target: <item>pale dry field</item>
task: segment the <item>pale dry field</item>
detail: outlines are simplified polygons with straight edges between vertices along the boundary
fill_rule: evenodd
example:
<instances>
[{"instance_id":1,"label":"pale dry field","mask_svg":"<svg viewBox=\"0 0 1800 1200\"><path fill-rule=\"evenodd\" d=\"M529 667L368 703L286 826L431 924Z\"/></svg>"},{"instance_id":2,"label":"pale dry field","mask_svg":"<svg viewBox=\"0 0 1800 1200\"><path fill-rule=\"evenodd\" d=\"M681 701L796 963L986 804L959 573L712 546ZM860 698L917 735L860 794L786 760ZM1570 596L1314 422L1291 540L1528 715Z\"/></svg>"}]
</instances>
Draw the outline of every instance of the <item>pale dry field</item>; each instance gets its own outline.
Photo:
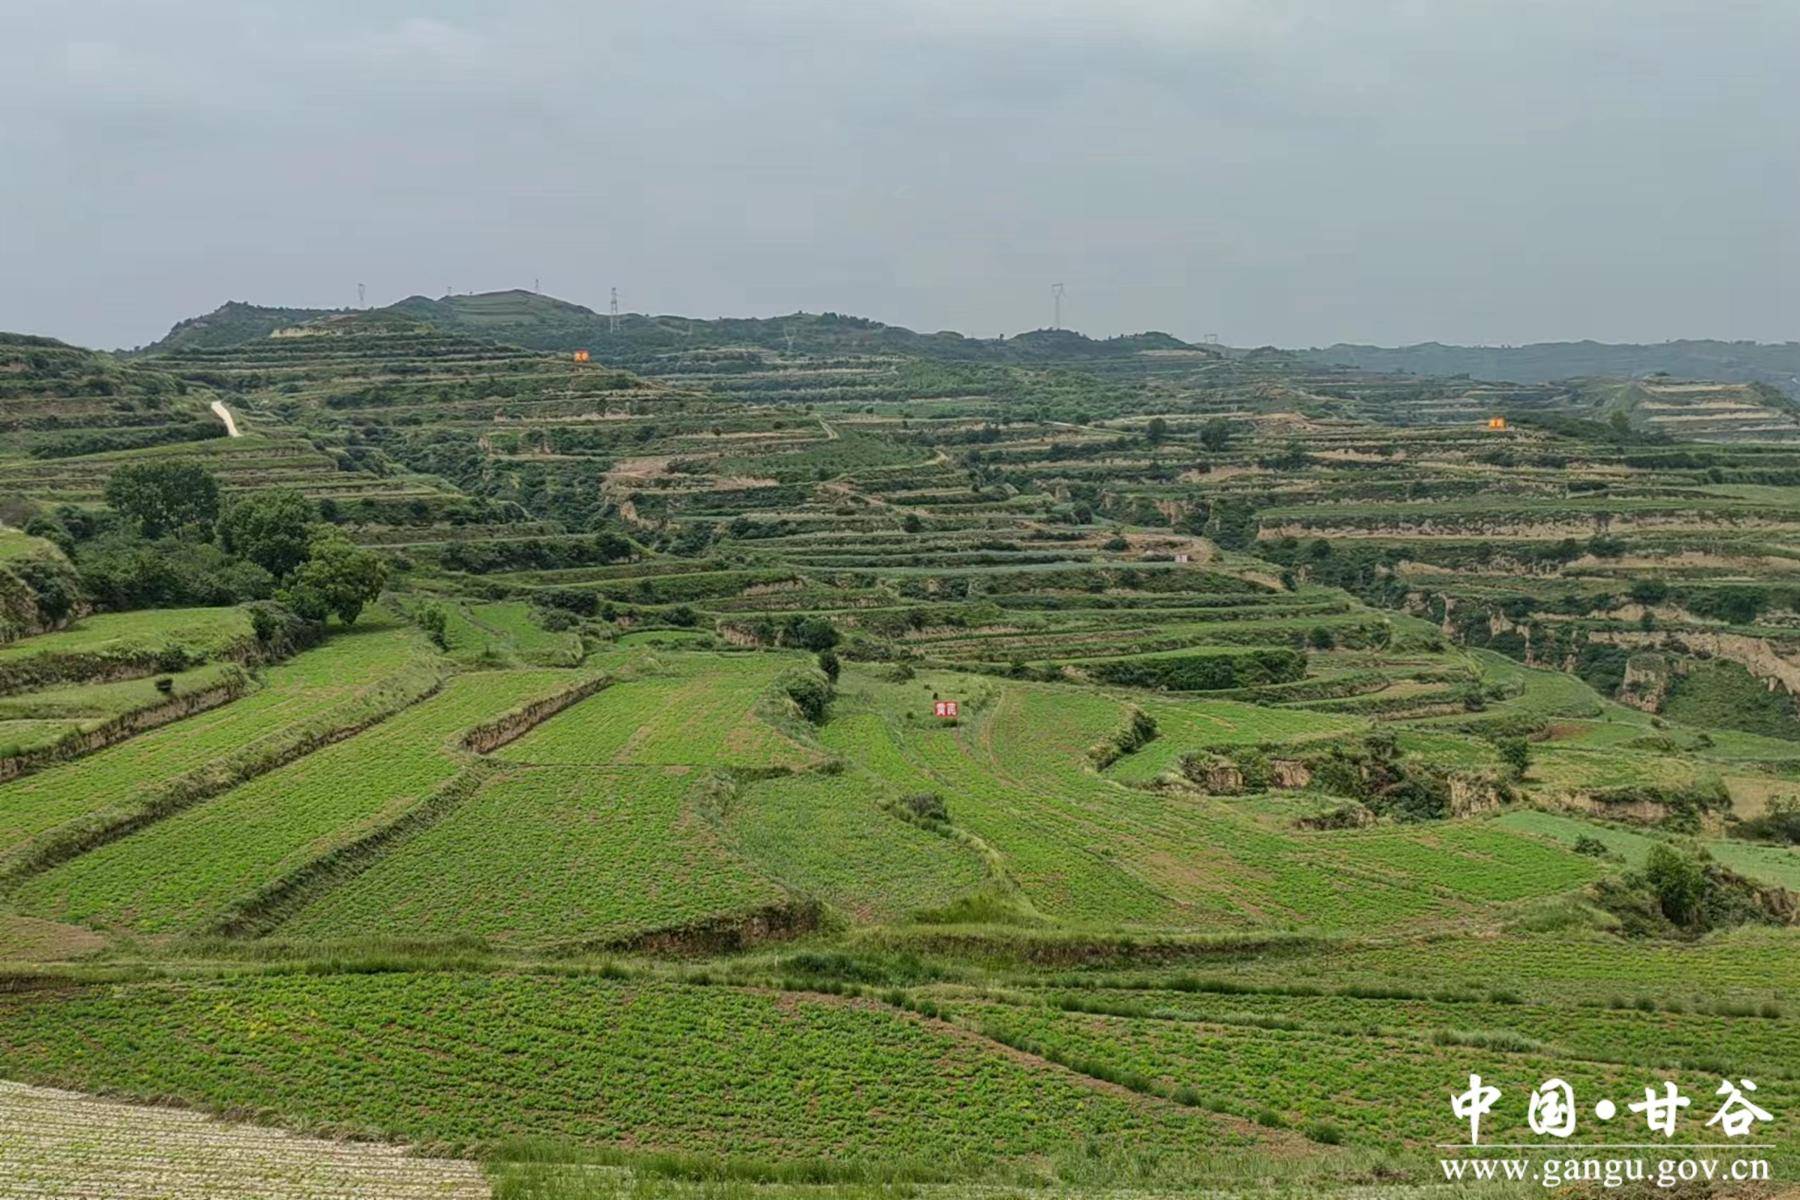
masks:
<instances>
[{"instance_id":1,"label":"pale dry field","mask_svg":"<svg viewBox=\"0 0 1800 1200\"><path fill-rule=\"evenodd\" d=\"M105 1101L77 1093L0 1081L0 1197L69 1200L448 1200L486 1200L491 1191L478 1166L467 1162L409 1156L402 1147L323 1140L226 1122L190 1111Z\"/></svg>"}]
</instances>

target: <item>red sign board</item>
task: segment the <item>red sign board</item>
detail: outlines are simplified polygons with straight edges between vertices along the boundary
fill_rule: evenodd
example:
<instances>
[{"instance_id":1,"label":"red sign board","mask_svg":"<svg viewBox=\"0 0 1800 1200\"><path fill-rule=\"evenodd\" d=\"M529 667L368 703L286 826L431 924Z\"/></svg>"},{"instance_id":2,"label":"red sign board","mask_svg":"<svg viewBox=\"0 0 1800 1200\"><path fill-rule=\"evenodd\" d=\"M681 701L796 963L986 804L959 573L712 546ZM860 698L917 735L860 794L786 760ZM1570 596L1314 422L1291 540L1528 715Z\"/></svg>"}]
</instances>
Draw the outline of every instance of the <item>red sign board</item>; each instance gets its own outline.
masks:
<instances>
[{"instance_id":1,"label":"red sign board","mask_svg":"<svg viewBox=\"0 0 1800 1200\"><path fill-rule=\"evenodd\" d=\"M954 700L939 700L934 703L935 716L939 718L954 719L959 716L959 702Z\"/></svg>"}]
</instances>

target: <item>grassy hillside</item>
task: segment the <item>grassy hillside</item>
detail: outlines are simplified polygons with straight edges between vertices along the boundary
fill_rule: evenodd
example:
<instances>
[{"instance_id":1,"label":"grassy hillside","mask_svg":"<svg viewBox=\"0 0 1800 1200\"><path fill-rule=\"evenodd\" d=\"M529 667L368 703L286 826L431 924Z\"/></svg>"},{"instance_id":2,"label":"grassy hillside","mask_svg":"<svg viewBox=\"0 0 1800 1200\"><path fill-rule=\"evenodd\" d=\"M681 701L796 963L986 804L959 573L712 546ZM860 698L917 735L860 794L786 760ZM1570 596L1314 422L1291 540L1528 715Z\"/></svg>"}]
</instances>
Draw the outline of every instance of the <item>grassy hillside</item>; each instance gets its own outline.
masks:
<instances>
[{"instance_id":1,"label":"grassy hillside","mask_svg":"<svg viewBox=\"0 0 1800 1200\"><path fill-rule=\"evenodd\" d=\"M1743 384L1650 379L1508 384L1325 367L1290 356L1045 333L990 343L827 315L758 322L622 319L518 291L336 313L242 310L127 361L19 339L3 397L21 438L0 453L9 507L0 552L20 612L0 653L0 738L58 752L0 777L0 1077L464 1156L506 1195L1163 1195L1422 1190L1440 1183L1439 1145L1467 1135L1444 1101L1476 1071L1508 1093L1483 1136L1528 1141L1520 1093L1557 1075L1590 1107L1669 1079L1695 1099L1672 1145L1701 1141L1719 1077L1752 1078L1778 1114L1794 1102L1797 853L1785 831L1800 787L1800 456L1771 398ZM216 482L223 507L275 495L306 537L385 566L384 592L349 624L294 615L294 575L247 572L242 540L200 521L134 533L107 481L141 463ZM52 1155L56 1124L26 1105L32 1158L116 1181L119 1137ZM172 586L197 573L247 580L248 595L164 604L106 583L122 572ZM218 399L244 436L177 436ZM1632 1121L1582 1125L1583 1139L1623 1148L1645 1132ZM1765 1131L1778 1172L1800 1165L1787 1123Z\"/></svg>"},{"instance_id":2,"label":"grassy hillside","mask_svg":"<svg viewBox=\"0 0 1800 1200\"><path fill-rule=\"evenodd\" d=\"M163 338L141 349L145 352L218 349L268 337L276 331L329 315L334 310L257 305L231 300L210 313L185 319L175 324Z\"/></svg>"},{"instance_id":3,"label":"grassy hillside","mask_svg":"<svg viewBox=\"0 0 1800 1200\"><path fill-rule=\"evenodd\" d=\"M782 317L702 319L623 313L615 331L610 316L576 303L517 289L497 292L451 295L436 299L415 295L382 309L367 310L358 317L419 322L442 331L540 350L565 351L588 347L616 362L651 354L743 347L779 348L811 354L900 354L941 361L1013 363L1128 357L1144 351L1182 351L1200 357L1216 353L1158 332L1097 340L1067 330L1039 330L1006 339L974 339L949 331L927 334L847 315L797 313ZM178 322L164 338L143 349L148 353L229 348L260 340L284 330L334 318L340 310L277 308L230 302L212 313Z\"/></svg>"}]
</instances>

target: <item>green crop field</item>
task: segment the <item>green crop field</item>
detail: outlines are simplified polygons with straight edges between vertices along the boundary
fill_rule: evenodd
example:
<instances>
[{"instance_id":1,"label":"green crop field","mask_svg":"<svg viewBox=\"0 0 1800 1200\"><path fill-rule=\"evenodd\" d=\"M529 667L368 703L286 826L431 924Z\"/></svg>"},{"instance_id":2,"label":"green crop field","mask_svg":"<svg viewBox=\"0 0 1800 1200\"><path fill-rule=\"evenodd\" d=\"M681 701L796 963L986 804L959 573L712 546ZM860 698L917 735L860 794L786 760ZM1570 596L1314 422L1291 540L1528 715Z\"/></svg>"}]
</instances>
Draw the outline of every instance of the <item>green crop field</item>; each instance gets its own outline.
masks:
<instances>
[{"instance_id":1,"label":"green crop field","mask_svg":"<svg viewBox=\"0 0 1800 1200\"><path fill-rule=\"evenodd\" d=\"M814 757L757 712L787 664L776 658L709 655L697 658L668 658L671 670L621 682L550 720L501 751L501 757L512 762L547 765L732 766L799 766Z\"/></svg>"},{"instance_id":2,"label":"green crop field","mask_svg":"<svg viewBox=\"0 0 1800 1200\"><path fill-rule=\"evenodd\" d=\"M228 609L175 609L143 613L99 615L87 618L68 630L48 634L0 650L0 663L15 664L42 655L74 655L175 645L196 653L222 649L250 632L249 622L242 612Z\"/></svg>"},{"instance_id":3,"label":"green crop field","mask_svg":"<svg viewBox=\"0 0 1800 1200\"><path fill-rule=\"evenodd\" d=\"M1514 1030L1530 1021L1431 1029L1429 1022L1446 1016L1460 1021L1489 1014L1360 1012L1358 1002L1328 1003L1301 1014L1282 1004L1236 1003L1215 1012L1152 994L1131 997L1126 1010L1155 1014L1147 1017L1057 1011L1054 1007L950 1003L952 1017L1006 1043L1033 1046L1053 1057L1102 1065L1170 1089L1189 1088L1198 1100L1250 1118L1272 1110L1276 1122L1300 1127L1329 1124L1349 1142L1392 1146L1428 1141L1442 1124L1442 1101L1433 1081L1456 1073L1475 1047L1485 1076L1499 1086L1528 1091L1547 1077L1565 1076L1580 1095L1631 1094L1646 1080L1673 1079L1693 1094L1704 1094L1710 1078L1706 1070L1676 1070L1684 1052L1697 1061L1723 1053L1736 1062L1761 1063L1770 1096L1800 1091L1779 1077L1780 1063L1793 1049L1791 1035L1754 1045L1721 1046L1705 1036L1706 1021L1695 1021L1692 1033L1677 1026L1654 1041L1645 1066L1616 1061L1626 1050L1600 1030L1585 1038L1560 1020L1547 1021L1548 1042ZM1493 1122L1493 1140L1520 1140L1532 1134L1520 1112ZM1104 1010L1106 999L1084 994L1072 1002Z\"/></svg>"},{"instance_id":4,"label":"green crop field","mask_svg":"<svg viewBox=\"0 0 1800 1200\"><path fill-rule=\"evenodd\" d=\"M1142 782L1152 780L1175 764L1182 755L1203 750L1242 745L1276 745L1330 739L1362 728L1365 723L1352 717L1323 715L1294 709L1266 707L1225 700L1179 702L1159 701L1147 704L1144 709L1158 722L1159 736L1137 752L1124 757L1108 769L1107 775L1121 782Z\"/></svg>"},{"instance_id":5,"label":"green crop field","mask_svg":"<svg viewBox=\"0 0 1800 1200\"><path fill-rule=\"evenodd\" d=\"M437 682L425 644L412 630L373 624L331 637L325 645L267 670L260 686L242 699L131 739L89 756L64 763L0 786L0 843L11 851L28 838L85 815L119 808L138 796L227 759L253 764L261 751L275 750L294 737L382 714L387 707L419 698Z\"/></svg>"},{"instance_id":6,"label":"green crop field","mask_svg":"<svg viewBox=\"0 0 1800 1200\"><path fill-rule=\"evenodd\" d=\"M897 821L892 808L905 804L899 782L861 775L805 775L750 783L728 802L725 819L726 829L743 855L786 886L825 901L859 922L891 922L945 907L984 887L990 872L978 849L943 834Z\"/></svg>"},{"instance_id":7,"label":"green crop field","mask_svg":"<svg viewBox=\"0 0 1800 1200\"><path fill-rule=\"evenodd\" d=\"M183 699L235 690L243 676L233 664L214 663L167 675L167 692L148 677L111 683L77 684L0 697L0 760L57 746Z\"/></svg>"},{"instance_id":8,"label":"green crop field","mask_svg":"<svg viewBox=\"0 0 1800 1200\"><path fill-rule=\"evenodd\" d=\"M447 652L457 659L481 666L504 665L510 660L531 664L566 666L577 665L583 657L579 635L570 632L554 633L545 629L534 619L532 607L517 600L447 608Z\"/></svg>"},{"instance_id":9,"label":"green crop field","mask_svg":"<svg viewBox=\"0 0 1800 1200\"><path fill-rule=\"evenodd\" d=\"M953 1029L875 1004L726 988L695 988L574 978L426 973L141 985L70 998L55 1021L42 1008L0 1000L9 1018L0 1051L5 1067L67 1068L82 1087L148 1098L158 1086L191 1087L210 1105L242 1104L317 1128L349 1128L373 1121L427 1147L471 1151L523 1133L597 1149L627 1136L642 1149L701 1152L771 1161L832 1159L937 1172L1010 1155L1052 1155L1080 1145L1120 1154L1137 1141L1157 1145L1235 1140L1208 1116L1122 1094L1096 1093L1056 1068L1023 1061L1002 1047L975 1045ZM103 1059L83 1050L83 1026L131 1030ZM255 1068L235 1084L217 1073L221 1060L241 1057Z\"/></svg>"},{"instance_id":10,"label":"green crop field","mask_svg":"<svg viewBox=\"0 0 1800 1200\"><path fill-rule=\"evenodd\" d=\"M1775 1124L1755 1131L1781 1181L1800 1168L1800 850L1800 442L1772 384L1646 377L1515 384L1359 368L1312 354L1048 330L1000 340L916 333L837 314L711 321L596 314L536 293L508 292L337 311L229 305L128 356L5 334L0 345L0 1051L0 1195L137 1195L176 1194L810 1199L1445 1194L1438 1147L1468 1138L1449 1101L1477 1073L1506 1093L1482 1140L1534 1143L1522 1097L1550 1077L1571 1084L1595 1145L1644 1143L1641 1117L1596 1126L1592 1105L1671 1080L1693 1099L1668 1153L1703 1142L1720 1079L1752 1079Z\"/></svg>"},{"instance_id":11,"label":"green crop field","mask_svg":"<svg viewBox=\"0 0 1800 1200\"><path fill-rule=\"evenodd\" d=\"M677 767L526 767L498 775L447 818L383 859L368 872L329 892L281 927L282 936L489 936L508 942L588 941L781 903L786 894L709 831L692 795L705 781Z\"/></svg>"},{"instance_id":12,"label":"green crop field","mask_svg":"<svg viewBox=\"0 0 1800 1200\"><path fill-rule=\"evenodd\" d=\"M159 671L174 671L244 650L251 641L251 622L242 610L230 608L177 609L127 614L105 614L88 617L71 628L0 647L0 694L54 687L64 683L148 676Z\"/></svg>"},{"instance_id":13,"label":"green crop field","mask_svg":"<svg viewBox=\"0 0 1800 1200\"><path fill-rule=\"evenodd\" d=\"M345 837L392 820L455 777L460 767L451 746L453 737L559 685L559 677L548 671L473 673L456 678L439 694L374 727L35 877L17 889L18 910L28 914L154 931L195 927L220 914L228 903L319 856Z\"/></svg>"}]
</instances>

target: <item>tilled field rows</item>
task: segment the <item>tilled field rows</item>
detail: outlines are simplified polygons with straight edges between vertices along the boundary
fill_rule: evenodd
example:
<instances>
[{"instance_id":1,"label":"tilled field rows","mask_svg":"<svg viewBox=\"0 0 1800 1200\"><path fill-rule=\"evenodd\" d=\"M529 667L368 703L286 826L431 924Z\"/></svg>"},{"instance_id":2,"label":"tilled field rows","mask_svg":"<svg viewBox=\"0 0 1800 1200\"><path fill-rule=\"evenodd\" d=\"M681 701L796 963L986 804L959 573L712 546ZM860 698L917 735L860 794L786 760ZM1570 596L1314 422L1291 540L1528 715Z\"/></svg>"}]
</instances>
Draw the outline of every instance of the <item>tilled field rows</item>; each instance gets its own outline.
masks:
<instances>
[{"instance_id":1,"label":"tilled field rows","mask_svg":"<svg viewBox=\"0 0 1800 1200\"><path fill-rule=\"evenodd\" d=\"M192 1111L108 1102L78 1093L0 1081L0 1197L53 1197L63 1200L213 1200L223 1197L265 1200L475 1200L491 1195L480 1169L470 1162L410 1156L402 1147L322 1140L220 1121Z\"/></svg>"}]
</instances>

